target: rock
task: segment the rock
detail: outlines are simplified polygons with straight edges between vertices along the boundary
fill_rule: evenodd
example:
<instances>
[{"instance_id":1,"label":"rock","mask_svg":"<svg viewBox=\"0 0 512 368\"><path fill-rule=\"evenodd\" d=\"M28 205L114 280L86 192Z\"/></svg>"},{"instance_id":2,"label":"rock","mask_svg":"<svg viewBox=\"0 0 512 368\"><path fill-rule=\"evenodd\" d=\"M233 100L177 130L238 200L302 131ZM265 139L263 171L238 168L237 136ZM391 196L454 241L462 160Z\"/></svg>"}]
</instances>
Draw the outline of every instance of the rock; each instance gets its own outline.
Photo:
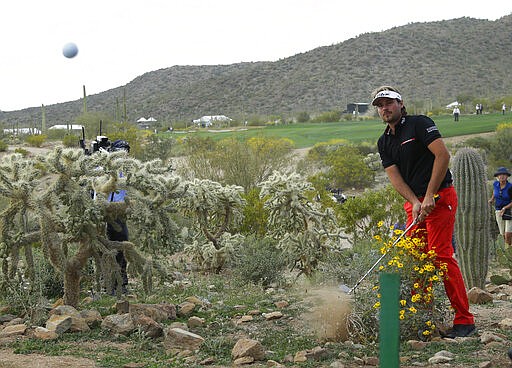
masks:
<instances>
[{"instance_id":1,"label":"rock","mask_svg":"<svg viewBox=\"0 0 512 368\"><path fill-rule=\"evenodd\" d=\"M426 342L415 340L409 340L408 342L407 340L407 345L413 350L419 351L424 350L428 343Z\"/></svg>"},{"instance_id":2,"label":"rock","mask_svg":"<svg viewBox=\"0 0 512 368\"><path fill-rule=\"evenodd\" d=\"M306 351L300 351L296 353L293 359L294 364L295 363L306 362L307 360Z\"/></svg>"},{"instance_id":3,"label":"rock","mask_svg":"<svg viewBox=\"0 0 512 368\"><path fill-rule=\"evenodd\" d=\"M14 325L6 326L5 328L0 331L0 337L7 337L11 336L22 335L26 333L27 327L25 324L16 324Z\"/></svg>"},{"instance_id":4,"label":"rock","mask_svg":"<svg viewBox=\"0 0 512 368\"><path fill-rule=\"evenodd\" d=\"M205 320L206 319L195 316L193 316L188 319L187 324L189 328L199 327L205 324Z\"/></svg>"},{"instance_id":5,"label":"rock","mask_svg":"<svg viewBox=\"0 0 512 368\"><path fill-rule=\"evenodd\" d=\"M131 362L123 365L123 368L143 368L147 365L144 363Z\"/></svg>"},{"instance_id":6,"label":"rock","mask_svg":"<svg viewBox=\"0 0 512 368\"><path fill-rule=\"evenodd\" d=\"M306 350L306 358L309 360L313 360L317 361L322 359L326 357L328 353L326 349L319 346L317 346L310 350Z\"/></svg>"},{"instance_id":7,"label":"rock","mask_svg":"<svg viewBox=\"0 0 512 368\"><path fill-rule=\"evenodd\" d=\"M244 338L237 340L234 346L231 353L233 360L244 357L249 356L257 360L263 360L265 356L265 352L261 343L255 340Z\"/></svg>"},{"instance_id":8,"label":"rock","mask_svg":"<svg viewBox=\"0 0 512 368\"><path fill-rule=\"evenodd\" d=\"M276 312L264 313L261 315L267 320L279 319L283 317L283 315L281 312L277 311Z\"/></svg>"},{"instance_id":9,"label":"rock","mask_svg":"<svg viewBox=\"0 0 512 368\"><path fill-rule=\"evenodd\" d=\"M427 360L431 364L435 364L446 363L453 360L455 356L456 355L446 350L442 350L434 354L435 355Z\"/></svg>"},{"instance_id":10,"label":"rock","mask_svg":"<svg viewBox=\"0 0 512 368\"><path fill-rule=\"evenodd\" d=\"M329 367L334 368L345 368L345 366L342 362L338 361L335 361L329 365Z\"/></svg>"},{"instance_id":11,"label":"rock","mask_svg":"<svg viewBox=\"0 0 512 368\"><path fill-rule=\"evenodd\" d=\"M132 319L135 325L139 328L144 332L146 336L154 339L160 337L164 335L163 328L162 326L151 318L147 316L143 315L132 315Z\"/></svg>"},{"instance_id":12,"label":"rock","mask_svg":"<svg viewBox=\"0 0 512 368\"><path fill-rule=\"evenodd\" d=\"M484 331L481 335L480 338L480 342L484 343L482 344L487 344L490 342L496 341L497 342L503 342L506 340L505 339L495 334L488 331Z\"/></svg>"},{"instance_id":13,"label":"rock","mask_svg":"<svg viewBox=\"0 0 512 368\"><path fill-rule=\"evenodd\" d=\"M59 315L80 316L80 315L77 309L72 306L68 305L58 305L58 306L54 308L50 311L50 315Z\"/></svg>"},{"instance_id":14,"label":"rock","mask_svg":"<svg viewBox=\"0 0 512 368\"><path fill-rule=\"evenodd\" d=\"M127 314L115 314L106 316L103 320L101 324L101 328L108 330L116 334L127 335L131 334L135 329L135 325L130 314L126 313Z\"/></svg>"},{"instance_id":15,"label":"rock","mask_svg":"<svg viewBox=\"0 0 512 368\"><path fill-rule=\"evenodd\" d=\"M187 316L191 314L194 310L196 306L196 304L188 302L184 302L178 305L178 307L177 316Z\"/></svg>"},{"instance_id":16,"label":"rock","mask_svg":"<svg viewBox=\"0 0 512 368\"><path fill-rule=\"evenodd\" d=\"M485 362L480 362L478 366L480 368L490 368L492 367L492 363L489 361L483 361Z\"/></svg>"},{"instance_id":17,"label":"rock","mask_svg":"<svg viewBox=\"0 0 512 368\"><path fill-rule=\"evenodd\" d=\"M22 318L19 318L17 317L15 318L10 321L5 323L5 326L10 326L14 325L23 324L24 322Z\"/></svg>"},{"instance_id":18,"label":"rock","mask_svg":"<svg viewBox=\"0 0 512 368\"><path fill-rule=\"evenodd\" d=\"M279 309L285 308L289 306L289 305L288 301L284 300L280 300L282 301L278 301L273 304Z\"/></svg>"},{"instance_id":19,"label":"rock","mask_svg":"<svg viewBox=\"0 0 512 368\"><path fill-rule=\"evenodd\" d=\"M33 337L38 339L45 340L52 340L58 338L59 335L54 331L51 331L46 328L38 326L34 330L32 334Z\"/></svg>"},{"instance_id":20,"label":"rock","mask_svg":"<svg viewBox=\"0 0 512 368\"><path fill-rule=\"evenodd\" d=\"M244 365L253 363L255 361L253 357L249 356L243 356L245 357L241 357L234 360L234 363L233 361L234 366Z\"/></svg>"},{"instance_id":21,"label":"rock","mask_svg":"<svg viewBox=\"0 0 512 368\"><path fill-rule=\"evenodd\" d=\"M172 322L169 326L169 328L179 328L188 331L188 325L182 322Z\"/></svg>"},{"instance_id":22,"label":"rock","mask_svg":"<svg viewBox=\"0 0 512 368\"><path fill-rule=\"evenodd\" d=\"M199 365L211 365L215 363L215 358L212 357L208 357L199 362Z\"/></svg>"},{"instance_id":23,"label":"rock","mask_svg":"<svg viewBox=\"0 0 512 368\"><path fill-rule=\"evenodd\" d=\"M377 357L367 357L365 360L365 364L369 366L379 366L379 358Z\"/></svg>"},{"instance_id":24,"label":"rock","mask_svg":"<svg viewBox=\"0 0 512 368\"><path fill-rule=\"evenodd\" d=\"M16 316L11 314L5 314L0 316L0 324L1 324L12 321L13 320L17 317Z\"/></svg>"},{"instance_id":25,"label":"rock","mask_svg":"<svg viewBox=\"0 0 512 368\"><path fill-rule=\"evenodd\" d=\"M285 368L286 366L279 363L279 362L272 360L268 360L266 366L267 364L267 367L281 368Z\"/></svg>"},{"instance_id":26,"label":"rock","mask_svg":"<svg viewBox=\"0 0 512 368\"><path fill-rule=\"evenodd\" d=\"M166 303L162 303L160 304L131 304L129 308L129 313L133 315L144 315L149 317L157 322L163 322L169 320L176 320L176 306Z\"/></svg>"},{"instance_id":27,"label":"rock","mask_svg":"<svg viewBox=\"0 0 512 368\"><path fill-rule=\"evenodd\" d=\"M506 318L502 320L501 320L498 325L500 329L507 330L511 330L512 328L512 318Z\"/></svg>"},{"instance_id":28,"label":"rock","mask_svg":"<svg viewBox=\"0 0 512 368\"><path fill-rule=\"evenodd\" d=\"M164 331L164 339L163 344L166 349L178 348L183 349L194 350L198 349L200 345L204 342L204 338L198 335L182 329L178 328L169 328Z\"/></svg>"},{"instance_id":29,"label":"rock","mask_svg":"<svg viewBox=\"0 0 512 368\"><path fill-rule=\"evenodd\" d=\"M254 321L252 320L254 319L252 315L244 315L240 317L236 322L238 324L242 323Z\"/></svg>"},{"instance_id":30,"label":"rock","mask_svg":"<svg viewBox=\"0 0 512 368\"><path fill-rule=\"evenodd\" d=\"M84 310L80 311L80 317L84 319L90 328L94 328L99 327L102 321L102 317L99 311L93 309L91 310Z\"/></svg>"},{"instance_id":31,"label":"rock","mask_svg":"<svg viewBox=\"0 0 512 368\"><path fill-rule=\"evenodd\" d=\"M118 314L125 314L130 312L130 304L128 300L117 300L115 305L115 309Z\"/></svg>"},{"instance_id":32,"label":"rock","mask_svg":"<svg viewBox=\"0 0 512 368\"><path fill-rule=\"evenodd\" d=\"M53 309L61 305L64 305L64 301L63 298L60 298L56 300L52 305L52 307Z\"/></svg>"},{"instance_id":33,"label":"rock","mask_svg":"<svg viewBox=\"0 0 512 368\"><path fill-rule=\"evenodd\" d=\"M475 304L485 304L493 301L493 297L492 294L477 287L472 287L468 292L468 299L470 303Z\"/></svg>"},{"instance_id":34,"label":"rock","mask_svg":"<svg viewBox=\"0 0 512 368\"><path fill-rule=\"evenodd\" d=\"M46 328L51 331L53 331L60 335L64 333L69 330L72 324L72 317L68 315L55 315L55 314L50 316L46 323Z\"/></svg>"}]
</instances>

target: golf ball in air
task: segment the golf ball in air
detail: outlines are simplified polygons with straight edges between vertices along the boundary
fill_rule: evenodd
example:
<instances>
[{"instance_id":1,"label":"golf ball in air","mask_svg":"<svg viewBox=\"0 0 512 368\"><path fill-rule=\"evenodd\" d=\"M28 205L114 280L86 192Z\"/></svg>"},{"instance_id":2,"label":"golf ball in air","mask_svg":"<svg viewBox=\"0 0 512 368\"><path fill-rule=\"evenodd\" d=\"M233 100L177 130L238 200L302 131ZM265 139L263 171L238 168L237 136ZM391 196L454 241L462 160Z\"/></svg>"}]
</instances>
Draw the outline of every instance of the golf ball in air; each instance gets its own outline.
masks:
<instances>
[{"instance_id":1,"label":"golf ball in air","mask_svg":"<svg viewBox=\"0 0 512 368\"><path fill-rule=\"evenodd\" d=\"M78 48L76 44L71 42L72 43L69 43L65 44L62 51L64 56L68 58L72 58L76 56L78 53Z\"/></svg>"}]
</instances>

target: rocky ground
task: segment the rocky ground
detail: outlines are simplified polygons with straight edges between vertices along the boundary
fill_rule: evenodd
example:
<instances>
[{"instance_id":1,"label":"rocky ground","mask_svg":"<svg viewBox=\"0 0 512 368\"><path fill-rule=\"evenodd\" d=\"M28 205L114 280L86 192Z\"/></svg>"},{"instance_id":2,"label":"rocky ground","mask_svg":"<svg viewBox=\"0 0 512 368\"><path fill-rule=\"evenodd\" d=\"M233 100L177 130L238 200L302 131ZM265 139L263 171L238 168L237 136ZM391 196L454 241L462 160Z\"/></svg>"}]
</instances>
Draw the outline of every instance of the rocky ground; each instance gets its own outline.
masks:
<instances>
[{"instance_id":1,"label":"rocky ground","mask_svg":"<svg viewBox=\"0 0 512 368\"><path fill-rule=\"evenodd\" d=\"M499 286L488 285L487 290L477 297L489 298L493 300L484 304L471 304L471 310L476 319L478 334L469 338L445 339L435 338L429 342L410 340L400 354L402 368L413 368L418 366L464 368L501 368L512 367L512 363L507 356L508 349L512 348L512 285ZM320 356L329 349L330 343L324 343L325 337L347 339L343 329L336 328L336 324L350 309L347 298L334 289L311 289L303 294L303 299L292 302L311 305L313 299L313 306L307 313L295 318L286 318L288 308L296 308L298 305L290 305L285 301L280 301L279 311L272 316L268 313L253 319L247 315L238 317L232 323L242 325L239 330L239 337L249 337L245 333L260 328L272 318L282 318L281 323L289 324L300 333L309 330L316 331L319 337L318 348L292 353L286 361L274 362L265 357L262 349L258 360L240 366L249 368L262 367L299 367L309 361L307 367L342 368L378 367L378 356L367 356L363 351L363 347L348 341L344 343L349 347L335 359L314 361L316 356ZM55 368L74 367L85 368L100 367L94 360L66 355L66 351L52 350L52 355L30 354L18 354L7 346L16 339L27 339L29 334L5 336L0 326L0 368L35 368L46 367ZM114 349L125 350L131 342L96 341L76 339L72 344L88 345L91 350L100 345L110 344ZM209 360L184 365L184 367L199 367L205 365L218 368L227 366L215 365L215 356ZM135 361L123 367L134 368L141 368L146 366ZM474 358L475 364L468 363L468 357ZM460 355L464 355L464 363L460 363ZM474 300L474 294L470 293L470 300ZM189 358L194 362L194 353ZM424 354L425 349L429 351L428 356ZM191 316L197 320L201 318Z\"/></svg>"}]
</instances>

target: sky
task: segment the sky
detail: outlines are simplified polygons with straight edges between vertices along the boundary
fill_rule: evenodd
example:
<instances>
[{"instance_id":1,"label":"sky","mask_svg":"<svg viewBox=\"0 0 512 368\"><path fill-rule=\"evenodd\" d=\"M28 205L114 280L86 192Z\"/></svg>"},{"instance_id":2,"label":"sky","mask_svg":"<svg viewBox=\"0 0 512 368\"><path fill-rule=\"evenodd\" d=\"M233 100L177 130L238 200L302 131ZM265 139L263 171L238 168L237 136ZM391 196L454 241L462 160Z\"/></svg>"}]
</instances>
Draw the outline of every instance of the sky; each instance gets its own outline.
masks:
<instances>
[{"instance_id":1,"label":"sky","mask_svg":"<svg viewBox=\"0 0 512 368\"><path fill-rule=\"evenodd\" d=\"M495 20L512 13L512 0L473 1L425 0L386 1L378 0L351 1L347 0L58 0L17 0L4 2L0 8L0 110L8 111L75 100L82 98L84 84L88 95L125 85L144 73L177 65L211 65L261 61L275 61L320 47L336 44L365 33L382 31L414 22L426 22L466 17ZM69 42L75 43L79 50L78 55L70 60L62 55L62 47Z\"/></svg>"}]
</instances>

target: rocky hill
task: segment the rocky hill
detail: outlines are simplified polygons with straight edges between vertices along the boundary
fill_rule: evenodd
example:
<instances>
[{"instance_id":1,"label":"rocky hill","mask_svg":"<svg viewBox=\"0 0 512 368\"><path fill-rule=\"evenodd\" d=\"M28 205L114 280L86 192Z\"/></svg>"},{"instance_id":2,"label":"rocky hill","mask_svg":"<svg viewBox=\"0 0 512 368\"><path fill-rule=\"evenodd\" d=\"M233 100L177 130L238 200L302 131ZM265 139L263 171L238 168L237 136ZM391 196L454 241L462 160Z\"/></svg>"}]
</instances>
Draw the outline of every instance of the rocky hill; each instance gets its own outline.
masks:
<instances>
[{"instance_id":1,"label":"rocky hill","mask_svg":"<svg viewBox=\"0 0 512 368\"><path fill-rule=\"evenodd\" d=\"M137 77L124 86L111 89L87 98L88 111L103 112L113 114L120 102L126 99L127 119L133 122L143 116L153 116L162 122L189 121L200 116L222 114L239 119L276 114L294 116L303 111L311 113L332 110L343 110L349 102L368 102L370 93L377 85L390 84L400 86L408 101L442 105L461 98L495 97L509 95L512 88L512 74L510 70L512 50L512 14L495 21L467 18L411 24L376 33L367 33L334 45L322 47L273 62L250 62L227 65L203 66L176 66L149 72ZM82 99L46 106L47 125L69 123L82 112ZM0 121L9 124L31 125L41 121L41 107L34 107L12 112L0 112Z\"/></svg>"}]
</instances>

